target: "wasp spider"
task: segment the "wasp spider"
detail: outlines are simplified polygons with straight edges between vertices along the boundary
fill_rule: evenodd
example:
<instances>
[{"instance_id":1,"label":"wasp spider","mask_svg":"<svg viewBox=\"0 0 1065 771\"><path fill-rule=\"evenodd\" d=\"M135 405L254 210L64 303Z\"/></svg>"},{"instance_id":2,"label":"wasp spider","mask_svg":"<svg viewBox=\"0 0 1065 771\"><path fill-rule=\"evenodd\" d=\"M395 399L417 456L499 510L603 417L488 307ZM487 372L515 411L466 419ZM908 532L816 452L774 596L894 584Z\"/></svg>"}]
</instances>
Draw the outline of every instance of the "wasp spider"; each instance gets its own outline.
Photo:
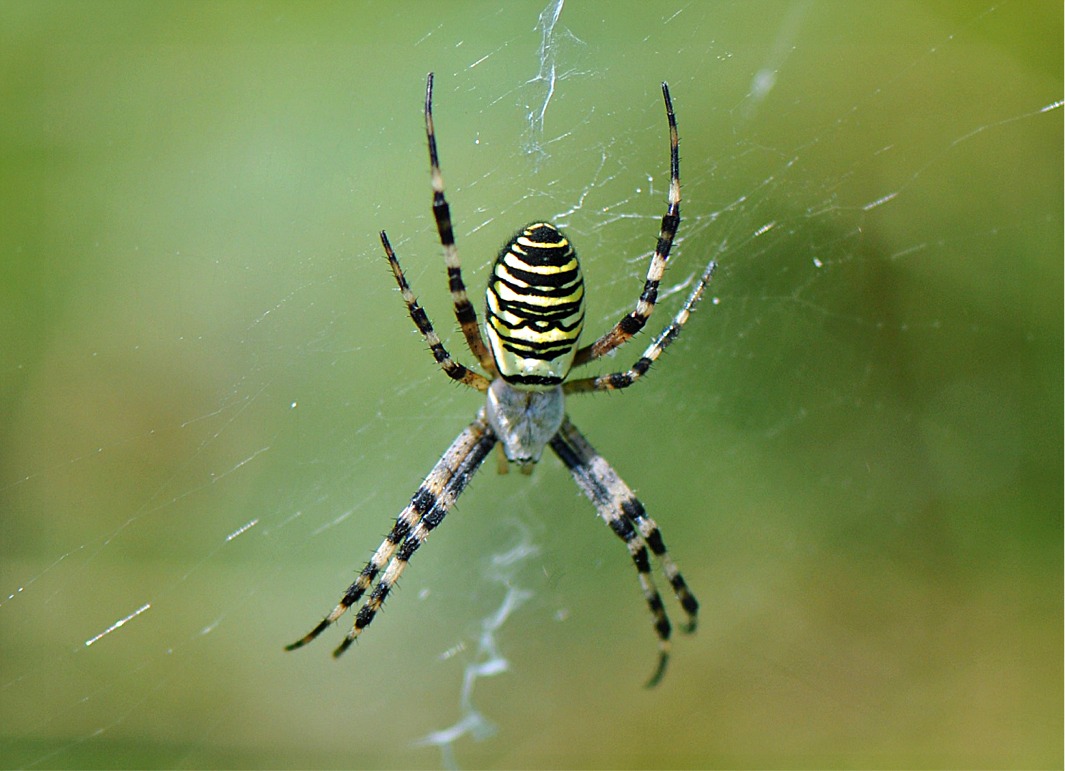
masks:
<instances>
[{"instance_id":1,"label":"wasp spider","mask_svg":"<svg viewBox=\"0 0 1065 771\"><path fill-rule=\"evenodd\" d=\"M409 286L384 230L380 234L383 249L411 318L443 371L454 380L486 394L486 404L450 446L397 517L394 526L335 607L305 637L286 647L291 651L310 642L370 592L354 616L354 624L333 655L340 656L371 623L417 549L439 525L494 446L499 445L501 472L511 463L529 474L548 445L569 469L578 487L593 503L601 517L628 548L658 636L659 656L649 687L659 683L669 659L671 625L652 577L649 552L654 555L687 617L686 631L694 630L698 604L667 551L658 526L629 488L564 414L565 394L623 389L638 381L676 338L712 276L715 265L710 263L676 316L627 371L567 380L571 368L593 362L622 345L642 329L652 313L679 221L680 189L677 127L668 87L662 84L670 141L670 177L668 204L641 295L634 309L592 344L576 347L584 322L584 281L575 251L561 231L548 222L534 222L521 229L503 248L493 267L486 292L485 339L464 285L438 159L432 114L432 73L426 82L425 113L435 220L442 245L454 310L469 349L487 376L463 366L448 353Z\"/></svg>"}]
</instances>

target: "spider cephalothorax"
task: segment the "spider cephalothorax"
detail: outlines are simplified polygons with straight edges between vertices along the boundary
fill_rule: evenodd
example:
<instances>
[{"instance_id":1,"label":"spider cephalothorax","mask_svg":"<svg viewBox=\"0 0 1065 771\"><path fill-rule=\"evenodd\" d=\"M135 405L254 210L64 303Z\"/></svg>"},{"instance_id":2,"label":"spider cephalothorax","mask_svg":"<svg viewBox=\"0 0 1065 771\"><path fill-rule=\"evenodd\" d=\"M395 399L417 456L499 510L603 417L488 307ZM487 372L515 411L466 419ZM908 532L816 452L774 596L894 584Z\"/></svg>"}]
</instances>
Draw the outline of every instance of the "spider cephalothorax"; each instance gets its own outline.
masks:
<instances>
[{"instance_id":1,"label":"spider cephalothorax","mask_svg":"<svg viewBox=\"0 0 1065 771\"><path fill-rule=\"evenodd\" d=\"M709 263L681 309L629 370L570 380L571 369L597 359L624 344L643 328L652 313L679 221L680 196L678 134L668 87L662 84L670 137L670 180L667 206L644 286L634 310L593 343L577 347L584 322L584 280L576 253L566 236L552 224L540 220L525 226L504 246L494 264L487 287L484 336L464 285L439 164L432 115L432 73L426 85L425 116L433 194L433 213L443 248L455 314L472 355L487 375L483 375L455 361L446 350L426 314L416 300L384 231L379 238L411 317L444 372L454 380L486 394L486 404L450 446L397 517L392 529L333 610L288 650L306 645L370 592L356 613L353 626L333 655L341 655L373 619L412 556L443 519L494 446L500 445L502 471L512 462L529 474L548 445L568 468L579 488L628 548L659 639L659 661L648 685L658 684L668 664L671 626L651 573L650 558L653 554L688 618L685 631L694 631L698 604L667 551L659 529L627 485L572 424L565 413L565 394L626 388L642 377L679 333L712 276L715 264Z\"/></svg>"}]
</instances>

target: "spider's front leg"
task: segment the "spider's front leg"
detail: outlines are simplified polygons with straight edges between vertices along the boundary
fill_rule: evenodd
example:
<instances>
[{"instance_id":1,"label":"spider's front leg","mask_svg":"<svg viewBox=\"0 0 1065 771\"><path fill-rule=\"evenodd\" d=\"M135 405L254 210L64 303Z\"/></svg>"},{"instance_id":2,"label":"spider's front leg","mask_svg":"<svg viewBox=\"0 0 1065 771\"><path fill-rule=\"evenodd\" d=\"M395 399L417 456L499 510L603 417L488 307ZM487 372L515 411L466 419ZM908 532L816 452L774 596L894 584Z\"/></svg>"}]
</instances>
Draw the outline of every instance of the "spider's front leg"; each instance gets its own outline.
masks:
<instances>
[{"instance_id":1,"label":"spider's front leg","mask_svg":"<svg viewBox=\"0 0 1065 771\"><path fill-rule=\"evenodd\" d=\"M646 513L643 506L632 491L567 418L549 445L570 470L579 488L592 501L601 517L626 544L636 567L641 587L653 617L655 630L659 638L659 662L646 686L656 686L665 673L669 658L671 626L660 595L653 581L649 562L648 549L657 557L665 575L688 618L684 631L691 632L696 628L698 604L677 567L669 555L657 525Z\"/></svg>"},{"instance_id":2,"label":"spider's front leg","mask_svg":"<svg viewBox=\"0 0 1065 771\"><path fill-rule=\"evenodd\" d=\"M425 121L433 194L432 209L444 255L455 315L471 352L485 371L494 377L497 373L494 361L485 344L475 310L469 299L462 275L449 207L445 195L436 142L432 111L433 73L427 75L425 103Z\"/></svg>"},{"instance_id":3,"label":"spider's front leg","mask_svg":"<svg viewBox=\"0 0 1065 771\"><path fill-rule=\"evenodd\" d=\"M711 261L681 308L670 323L651 343L632 367L626 371L591 377L568 380L562 385L566 394L593 391L602 391L623 389L628 387L644 376L670 344L676 340L712 278L717 264Z\"/></svg>"},{"instance_id":4,"label":"spider's front leg","mask_svg":"<svg viewBox=\"0 0 1065 771\"><path fill-rule=\"evenodd\" d=\"M425 311L419 304L407 280L385 231L380 231L380 238L385 254L411 318L418 330L422 335L435 359L441 368L451 379L483 392L488 390L490 381L482 375L455 361L443 345Z\"/></svg>"},{"instance_id":5,"label":"spider's front leg","mask_svg":"<svg viewBox=\"0 0 1065 771\"><path fill-rule=\"evenodd\" d=\"M656 248L649 265L644 286L635 308L599 339L577 351L573 364L579 366L601 357L622 345L634 336L645 326L655 307L659 287L664 275L673 243L680 223L680 207L681 197L679 167L679 139L677 125L668 85L663 81L662 92L668 121L670 140L670 181L667 199L667 211L662 220Z\"/></svg>"}]
</instances>

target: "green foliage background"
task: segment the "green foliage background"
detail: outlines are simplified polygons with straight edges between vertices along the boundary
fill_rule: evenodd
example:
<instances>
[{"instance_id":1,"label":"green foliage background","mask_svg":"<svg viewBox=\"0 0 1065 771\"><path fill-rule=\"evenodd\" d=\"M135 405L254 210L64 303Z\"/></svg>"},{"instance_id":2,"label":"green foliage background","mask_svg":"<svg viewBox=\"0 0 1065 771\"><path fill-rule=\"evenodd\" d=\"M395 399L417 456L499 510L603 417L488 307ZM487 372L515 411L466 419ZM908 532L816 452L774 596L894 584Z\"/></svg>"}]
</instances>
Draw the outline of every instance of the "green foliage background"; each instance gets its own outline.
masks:
<instances>
[{"instance_id":1,"label":"green foliage background","mask_svg":"<svg viewBox=\"0 0 1065 771\"><path fill-rule=\"evenodd\" d=\"M456 761L468 767L1042 767L1062 764L1062 12L1061 3L567 3L543 50L538 3L5 2L0 8L0 759L3 767L436 767L441 758L413 741L458 719L462 668L505 589L485 578L493 556L524 542L536 548L508 577L533 595L497 633L510 671L478 682L473 701L498 729L490 739L455 743ZM627 556L552 458L528 478L485 470L407 573L385 615L341 663L328 656L341 631L294 655L281 651L329 608L432 463L479 405L439 375L403 313L375 239L387 227L427 308L458 353L431 216L420 111L425 72L437 71L437 123L446 178L471 287L512 230L534 217L557 217L577 244L588 276L591 327L603 330L634 301L664 205L667 143L657 83L669 79L681 126L685 224L668 281L680 285L714 256L722 263L708 300L653 376L629 393L574 401L570 414L649 506L704 607L699 634L677 638L672 668L660 689L643 691L655 646ZM546 64L557 74L541 128L529 120L546 101ZM120 629L84 644L147 604Z\"/></svg>"}]
</instances>

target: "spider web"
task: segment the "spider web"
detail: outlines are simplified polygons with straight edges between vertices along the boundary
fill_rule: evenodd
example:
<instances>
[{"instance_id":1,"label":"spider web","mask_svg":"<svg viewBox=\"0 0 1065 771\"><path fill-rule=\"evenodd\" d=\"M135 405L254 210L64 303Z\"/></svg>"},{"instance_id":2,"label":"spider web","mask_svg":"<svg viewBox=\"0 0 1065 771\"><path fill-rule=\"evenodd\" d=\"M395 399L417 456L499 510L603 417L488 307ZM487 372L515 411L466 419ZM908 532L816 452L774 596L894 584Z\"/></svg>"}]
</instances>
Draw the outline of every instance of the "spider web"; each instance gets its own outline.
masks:
<instances>
[{"instance_id":1,"label":"spider web","mask_svg":"<svg viewBox=\"0 0 1065 771\"><path fill-rule=\"evenodd\" d=\"M547 4L540 0L497 9L413 5L403 19L372 4L305 8L234 5L64 8L8 3L0 12L5 208L0 424L0 765L7 767L405 767L448 766L1043 766L1061 762L1062 100L1060 3L869 5L794 3ZM652 330L664 325L710 258L721 267L683 336L637 388L573 401L570 416L645 501L704 608L699 633L676 639L670 673L656 691L640 690L654 663L654 639L626 552L551 458L531 476L495 474L490 461L416 558L378 621L339 663L328 656L342 628L295 654L281 651L329 610L443 449L476 412L477 398L445 382L403 312L375 238L386 227L414 287L456 358L469 362L453 323L430 210L420 100L426 71L435 69L438 142L468 285L478 289L497 248L521 223L547 216L566 230L583 260L593 334L633 307L665 207L668 142L658 83L669 80L681 131L682 225ZM596 371L627 368L646 344L646 335Z\"/></svg>"}]
</instances>

